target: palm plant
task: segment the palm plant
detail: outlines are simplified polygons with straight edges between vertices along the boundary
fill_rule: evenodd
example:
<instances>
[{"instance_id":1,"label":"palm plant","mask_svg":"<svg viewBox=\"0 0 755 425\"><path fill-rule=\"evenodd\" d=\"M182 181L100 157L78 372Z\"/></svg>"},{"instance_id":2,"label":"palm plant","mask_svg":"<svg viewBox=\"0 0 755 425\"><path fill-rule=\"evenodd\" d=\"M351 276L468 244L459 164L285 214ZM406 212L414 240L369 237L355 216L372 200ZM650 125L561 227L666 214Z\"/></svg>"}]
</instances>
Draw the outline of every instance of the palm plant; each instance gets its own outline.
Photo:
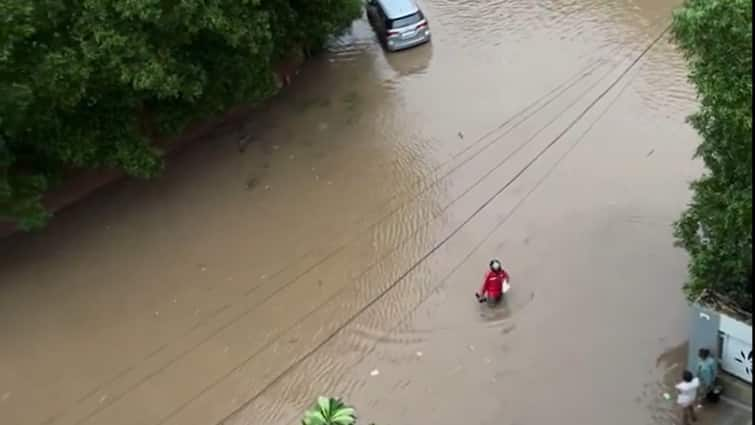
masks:
<instances>
[{"instance_id":1,"label":"palm plant","mask_svg":"<svg viewBox=\"0 0 755 425\"><path fill-rule=\"evenodd\" d=\"M316 403L310 409L305 412L305 416L302 420L302 425L356 425L356 416L355 411L352 407L348 406L339 399L323 397L319 397Z\"/></svg>"}]
</instances>

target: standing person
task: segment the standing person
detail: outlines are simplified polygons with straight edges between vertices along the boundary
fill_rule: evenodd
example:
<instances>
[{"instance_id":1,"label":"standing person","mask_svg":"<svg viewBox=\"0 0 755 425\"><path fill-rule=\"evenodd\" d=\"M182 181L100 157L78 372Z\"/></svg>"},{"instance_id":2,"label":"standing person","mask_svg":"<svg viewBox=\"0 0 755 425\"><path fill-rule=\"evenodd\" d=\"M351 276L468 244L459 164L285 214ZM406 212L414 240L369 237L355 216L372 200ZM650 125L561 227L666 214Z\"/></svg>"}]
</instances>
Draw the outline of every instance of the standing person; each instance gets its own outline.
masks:
<instances>
[{"instance_id":1,"label":"standing person","mask_svg":"<svg viewBox=\"0 0 755 425\"><path fill-rule=\"evenodd\" d=\"M711 354L709 349L705 348L701 348L698 352L698 360L696 374L700 381L700 391L699 395L701 399L710 397L713 392L717 376L717 363Z\"/></svg>"},{"instance_id":2,"label":"standing person","mask_svg":"<svg viewBox=\"0 0 755 425\"><path fill-rule=\"evenodd\" d=\"M508 273L504 270L500 261L495 259L490 261L489 266L490 270L486 272L482 286L476 296L480 302L488 301L495 304L499 303L503 296L504 286L508 284L509 277Z\"/></svg>"},{"instance_id":3,"label":"standing person","mask_svg":"<svg viewBox=\"0 0 755 425\"><path fill-rule=\"evenodd\" d=\"M693 423L698 420L694 411L694 405L697 398L697 391L700 385L699 379L692 374L689 370L684 370L682 377L682 381L675 386L678 391L677 404L681 407L682 425L690 425L690 419Z\"/></svg>"}]
</instances>

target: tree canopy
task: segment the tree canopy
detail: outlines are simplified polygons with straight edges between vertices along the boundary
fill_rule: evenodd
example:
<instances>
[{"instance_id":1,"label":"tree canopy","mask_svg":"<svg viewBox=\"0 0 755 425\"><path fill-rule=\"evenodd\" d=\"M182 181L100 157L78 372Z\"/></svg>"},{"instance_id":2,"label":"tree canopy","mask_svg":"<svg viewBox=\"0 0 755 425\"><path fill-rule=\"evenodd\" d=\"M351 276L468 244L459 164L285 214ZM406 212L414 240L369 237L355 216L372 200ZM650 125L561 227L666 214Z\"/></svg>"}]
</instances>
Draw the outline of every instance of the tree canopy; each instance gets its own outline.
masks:
<instances>
[{"instance_id":1,"label":"tree canopy","mask_svg":"<svg viewBox=\"0 0 755 425\"><path fill-rule=\"evenodd\" d=\"M687 0L674 15L672 29L675 40L686 58L690 67L689 79L697 87L700 109L688 119L702 138L695 154L705 162L706 170L703 176L692 183L693 196L690 204L674 227L678 241L690 254L690 279L686 287L688 297L695 298L706 288L731 299L748 312L752 311L752 28L752 4L750 0Z\"/></svg>"},{"instance_id":2,"label":"tree canopy","mask_svg":"<svg viewBox=\"0 0 755 425\"><path fill-rule=\"evenodd\" d=\"M272 66L295 47L310 50L321 47L329 35L347 26L360 12L360 0L55 0L0 0L0 220L10 220L27 229L42 226L49 215L41 203L42 195L71 170L106 167L120 169L132 176L149 178L161 170L161 154L152 141L176 134L191 120L224 110L233 104L263 100L275 91Z\"/></svg>"}]
</instances>

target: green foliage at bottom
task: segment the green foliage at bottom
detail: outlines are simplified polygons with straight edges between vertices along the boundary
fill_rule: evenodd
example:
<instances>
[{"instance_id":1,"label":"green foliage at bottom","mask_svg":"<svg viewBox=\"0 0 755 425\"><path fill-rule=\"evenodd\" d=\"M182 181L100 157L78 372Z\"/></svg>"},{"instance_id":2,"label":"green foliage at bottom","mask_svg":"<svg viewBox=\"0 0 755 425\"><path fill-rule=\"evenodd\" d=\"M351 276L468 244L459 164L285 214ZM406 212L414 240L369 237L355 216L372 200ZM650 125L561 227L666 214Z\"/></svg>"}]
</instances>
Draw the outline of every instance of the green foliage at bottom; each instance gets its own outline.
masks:
<instances>
[{"instance_id":1,"label":"green foliage at bottom","mask_svg":"<svg viewBox=\"0 0 755 425\"><path fill-rule=\"evenodd\" d=\"M343 403L340 399L323 397L319 397L317 401L311 408L306 411L301 425L357 425L357 417L354 408Z\"/></svg>"}]
</instances>

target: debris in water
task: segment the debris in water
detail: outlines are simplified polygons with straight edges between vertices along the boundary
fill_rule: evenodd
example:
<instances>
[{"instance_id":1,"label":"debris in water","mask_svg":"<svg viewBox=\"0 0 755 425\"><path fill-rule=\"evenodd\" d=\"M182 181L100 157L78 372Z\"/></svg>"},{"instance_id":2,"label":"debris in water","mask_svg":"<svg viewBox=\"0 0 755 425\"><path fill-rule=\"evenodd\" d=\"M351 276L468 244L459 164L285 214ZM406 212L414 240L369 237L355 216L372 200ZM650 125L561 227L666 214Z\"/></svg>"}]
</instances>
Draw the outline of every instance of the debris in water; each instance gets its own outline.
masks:
<instances>
[{"instance_id":1,"label":"debris in water","mask_svg":"<svg viewBox=\"0 0 755 425\"><path fill-rule=\"evenodd\" d=\"M4 401L3 402L9 399L11 395L11 393L9 392L5 392L0 399L0 401Z\"/></svg>"},{"instance_id":2,"label":"debris in water","mask_svg":"<svg viewBox=\"0 0 755 425\"><path fill-rule=\"evenodd\" d=\"M670 394L666 392L667 393L663 393L663 397L665 400L669 400L671 399L671 395Z\"/></svg>"},{"instance_id":3,"label":"debris in water","mask_svg":"<svg viewBox=\"0 0 755 425\"><path fill-rule=\"evenodd\" d=\"M175 297L173 300L172 298L172 303L175 304L177 303L177 299Z\"/></svg>"},{"instance_id":4,"label":"debris in water","mask_svg":"<svg viewBox=\"0 0 755 425\"><path fill-rule=\"evenodd\" d=\"M100 404L105 402L108 398L108 396L107 395L103 395L100 399L99 402Z\"/></svg>"},{"instance_id":5,"label":"debris in water","mask_svg":"<svg viewBox=\"0 0 755 425\"><path fill-rule=\"evenodd\" d=\"M158 312L160 311L155 311L154 314L155 317L158 317L160 313Z\"/></svg>"},{"instance_id":6,"label":"debris in water","mask_svg":"<svg viewBox=\"0 0 755 425\"><path fill-rule=\"evenodd\" d=\"M470 351L475 351L475 346L473 345L469 345L469 347L468 347Z\"/></svg>"},{"instance_id":7,"label":"debris in water","mask_svg":"<svg viewBox=\"0 0 755 425\"><path fill-rule=\"evenodd\" d=\"M459 138L462 139L464 138L464 134L460 131L457 133Z\"/></svg>"},{"instance_id":8,"label":"debris in water","mask_svg":"<svg viewBox=\"0 0 755 425\"><path fill-rule=\"evenodd\" d=\"M650 157L655 151L654 149L651 149L646 156L646 157Z\"/></svg>"},{"instance_id":9,"label":"debris in water","mask_svg":"<svg viewBox=\"0 0 755 425\"><path fill-rule=\"evenodd\" d=\"M332 185L334 183L332 181L328 181L327 183L328 185Z\"/></svg>"},{"instance_id":10,"label":"debris in water","mask_svg":"<svg viewBox=\"0 0 755 425\"><path fill-rule=\"evenodd\" d=\"M422 356L423 358L423 352L419 351L417 351L416 354L416 356L421 358Z\"/></svg>"},{"instance_id":11,"label":"debris in water","mask_svg":"<svg viewBox=\"0 0 755 425\"><path fill-rule=\"evenodd\" d=\"M278 145L274 145L273 144L272 149L277 151L278 149L279 151L279 147Z\"/></svg>"},{"instance_id":12,"label":"debris in water","mask_svg":"<svg viewBox=\"0 0 755 425\"><path fill-rule=\"evenodd\" d=\"M266 189L267 191L271 190L271 186L270 185L266 185L265 187L265 191Z\"/></svg>"},{"instance_id":13,"label":"debris in water","mask_svg":"<svg viewBox=\"0 0 755 425\"><path fill-rule=\"evenodd\" d=\"M290 161L291 160L295 159L295 154L294 156L293 154L289 156Z\"/></svg>"},{"instance_id":14,"label":"debris in water","mask_svg":"<svg viewBox=\"0 0 755 425\"><path fill-rule=\"evenodd\" d=\"M246 183L246 189L248 190L252 190L257 186L259 182L257 178L253 177L252 177L248 179Z\"/></svg>"},{"instance_id":15,"label":"debris in water","mask_svg":"<svg viewBox=\"0 0 755 425\"><path fill-rule=\"evenodd\" d=\"M206 266L202 266L201 265L200 270L203 272L207 271L207 267Z\"/></svg>"},{"instance_id":16,"label":"debris in water","mask_svg":"<svg viewBox=\"0 0 755 425\"><path fill-rule=\"evenodd\" d=\"M265 274L264 274L260 276L260 279L264 280L267 279L267 275Z\"/></svg>"},{"instance_id":17,"label":"debris in water","mask_svg":"<svg viewBox=\"0 0 755 425\"><path fill-rule=\"evenodd\" d=\"M320 178L319 175L315 175L315 180L318 181L319 181Z\"/></svg>"},{"instance_id":18,"label":"debris in water","mask_svg":"<svg viewBox=\"0 0 755 425\"><path fill-rule=\"evenodd\" d=\"M228 347L227 345L224 349L224 353L228 353L230 349L229 345Z\"/></svg>"},{"instance_id":19,"label":"debris in water","mask_svg":"<svg viewBox=\"0 0 755 425\"><path fill-rule=\"evenodd\" d=\"M375 377L379 375L380 373L378 369L374 369L376 370L371 371L370 376Z\"/></svg>"},{"instance_id":20,"label":"debris in water","mask_svg":"<svg viewBox=\"0 0 755 425\"><path fill-rule=\"evenodd\" d=\"M328 124L324 122L321 122L319 125L320 132L321 131L323 131L327 129L328 128Z\"/></svg>"},{"instance_id":21,"label":"debris in water","mask_svg":"<svg viewBox=\"0 0 755 425\"><path fill-rule=\"evenodd\" d=\"M247 136L244 136L238 140L238 150L240 153L244 153L249 144L251 140L251 136L249 135L245 135Z\"/></svg>"}]
</instances>

